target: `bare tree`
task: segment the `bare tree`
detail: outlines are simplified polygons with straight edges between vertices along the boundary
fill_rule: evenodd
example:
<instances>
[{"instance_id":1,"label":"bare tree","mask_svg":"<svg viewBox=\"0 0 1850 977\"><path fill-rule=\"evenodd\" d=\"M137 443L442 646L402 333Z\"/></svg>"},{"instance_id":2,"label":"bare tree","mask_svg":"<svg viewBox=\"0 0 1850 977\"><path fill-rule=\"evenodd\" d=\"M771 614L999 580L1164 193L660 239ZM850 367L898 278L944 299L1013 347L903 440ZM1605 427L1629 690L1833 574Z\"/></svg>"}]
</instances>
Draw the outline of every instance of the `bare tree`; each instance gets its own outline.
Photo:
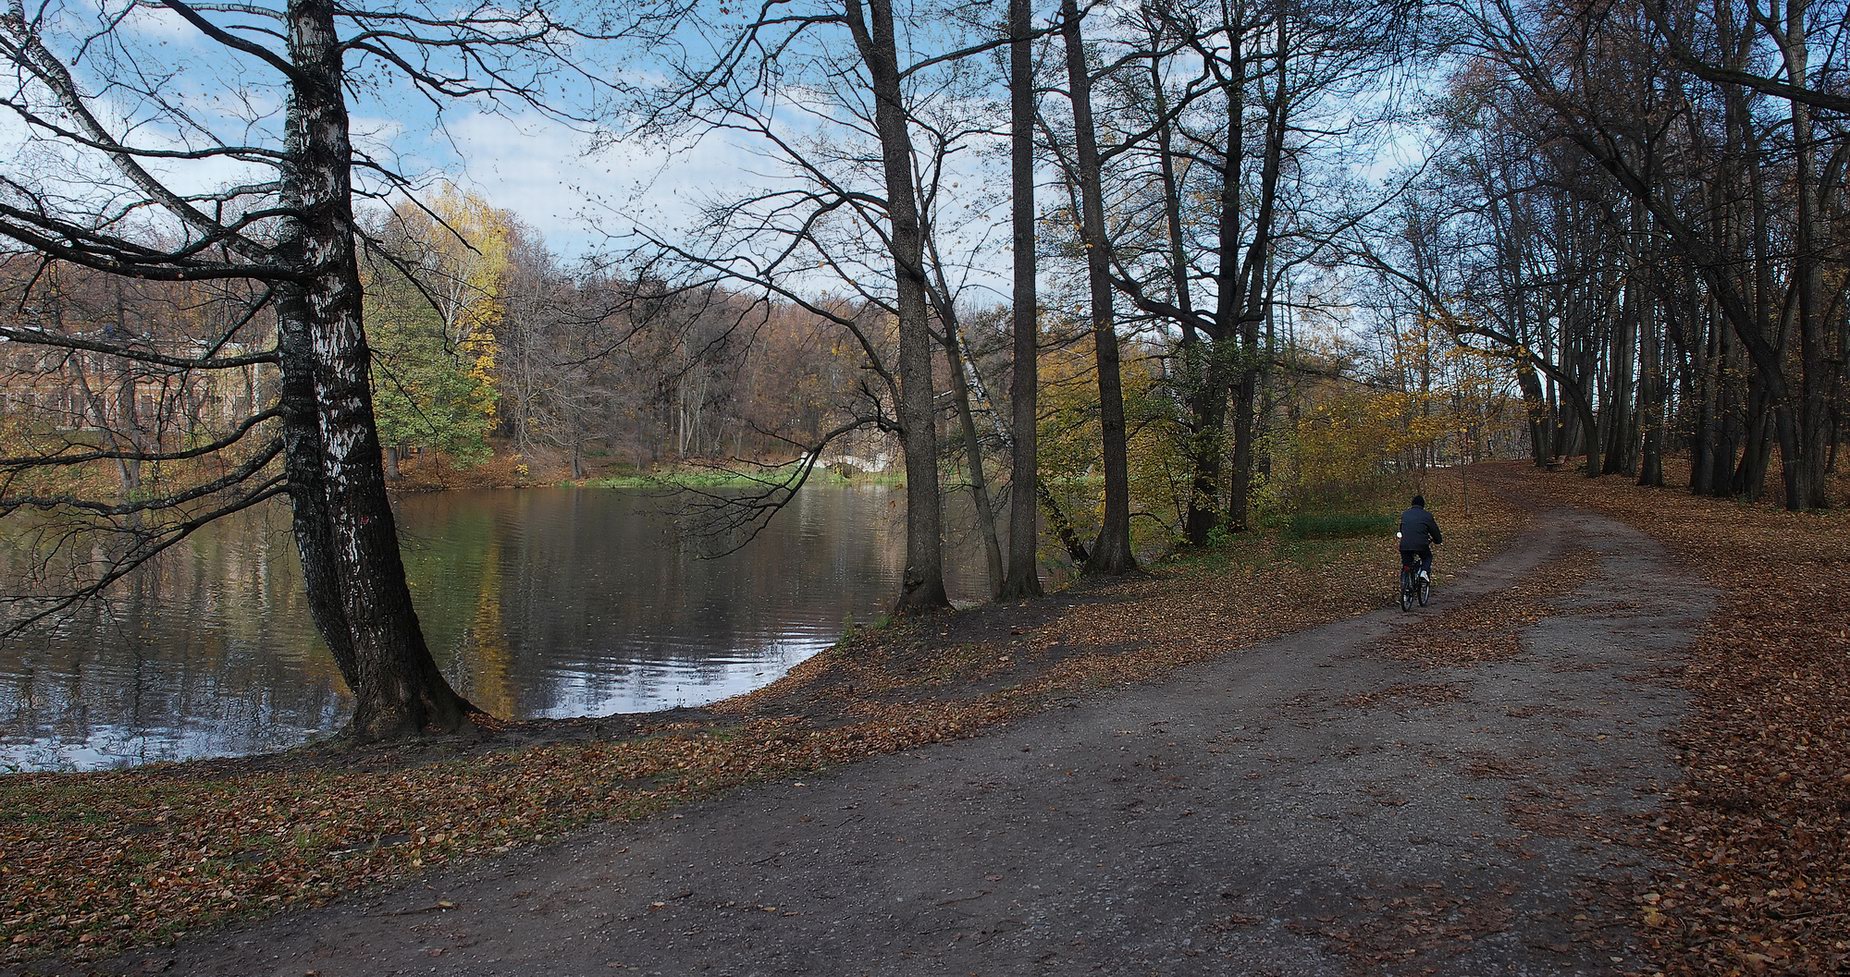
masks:
<instances>
[{"instance_id":1,"label":"bare tree","mask_svg":"<svg viewBox=\"0 0 1850 977\"><path fill-rule=\"evenodd\" d=\"M1118 338L1113 317L1113 294L1110 281L1110 246L1105 225L1102 168L1092 110L1092 73L1088 64L1082 22L1076 0L1062 0L1060 18L1073 120L1075 179L1080 199L1081 233L1085 251L1092 337L1096 363L1105 483L1105 502L1099 535L1093 544L1084 570L1089 574L1115 575L1135 571L1136 561L1130 542L1130 506L1126 434Z\"/></svg>"},{"instance_id":2,"label":"bare tree","mask_svg":"<svg viewBox=\"0 0 1850 977\"><path fill-rule=\"evenodd\" d=\"M256 409L235 439L215 446L247 458L229 473L153 498L107 503L67 495L15 497L17 506L109 520L136 518L135 541L88 580L75 581L77 594L94 593L221 515L287 494L314 619L357 700L352 732L370 738L457 728L474 709L445 682L428 653L404 577L371 408L370 353L362 320L354 196L410 190L410 182L353 145L347 98L353 71L365 71L439 107L465 97L541 106L544 74L569 68L566 30L537 5L440 14L417 7L352 9L324 0L295 0L273 7L246 4L196 6L177 0L99 8L75 27L62 8L13 2L0 17L0 48L15 71L0 103L30 130L39 168L10 166L0 186L0 233L44 269L67 264L146 281L251 283L249 306L195 356L157 355L127 336L85 340L37 323L0 330L12 342L62 349L79 344L106 356L194 371L234 370L253 363L273 364L279 376L275 405ZM225 104L248 106L244 115L206 113L161 68L135 21L148 15L168 18L209 51L184 65ZM172 461L174 453L104 448L96 457ZM229 165L242 175L229 185L204 185L197 173ZM16 467L69 464L72 452L16 460ZM281 95L281 109L265 110L264 87ZM246 343L260 352L225 355L232 343Z\"/></svg>"},{"instance_id":3,"label":"bare tree","mask_svg":"<svg viewBox=\"0 0 1850 977\"><path fill-rule=\"evenodd\" d=\"M1041 595L1038 571L1038 512L1028 485L1038 483L1038 354L1039 318L1037 287L1034 132L1037 115L1034 81L1033 10L1031 0L1010 0L1008 16L1011 223L1013 251L1011 417L1012 444L1009 513L1009 553L1002 596L1013 600Z\"/></svg>"},{"instance_id":4,"label":"bare tree","mask_svg":"<svg viewBox=\"0 0 1850 977\"><path fill-rule=\"evenodd\" d=\"M922 9L900 20L889 0L846 1L771 10L739 26L701 7L670 6L643 13L685 30L696 24L715 39L710 47L674 60L671 83L649 100L639 125L646 131L737 133L778 168L764 187L710 206L703 238L690 246L650 231L651 246L696 267L801 306L841 327L864 353L871 377L858 420L897 433L904 449L907 487L908 558L896 610L904 614L947 607L943 584L936 391L932 347L959 348L955 286L945 272L944 221L933 211L945 160L973 130L956 118L971 56L1006 43L990 35L965 40L959 20L935 25ZM864 310L884 311L896 328L897 346L891 352L870 332ZM960 420L973 479L982 471L975 427ZM831 305L817 294L831 288L857 296L851 312ZM953 368L953 400L969 408L966 372ZM945 40L928 36L941 27Z\"/></svg>"},{"instance_id":5,"label":"bare tree","mask_svg":"<svg viewBox=\"0 0 1850 977\"><path fill-rule=\"evenodd\" d=\"M1689 392L1700 393L1685 424L1695 438L1691 488L1758 497L1777 446L1787 507L1800 510L1828 504L1824 478L1833 452L1845 343L1843 278L1821 272L1844 262L1839 185L1847 150L1841 119L1821 125L1814 113L1842 83L1841 67L1811 63L1812 45L1844 34L1841 4L1718 3L1711 6L1621 5L1565 15L1503 2L1474 7L1478 46L1550 114L1551 136L1576 148L1632 206L1619 223L1631 229L1630 264L1645 254L1672 256L1667 270L1642 276L1649 288L1626 294L1611 323L1621 341L1596 359L1602 369L1623 379L1632 366L1631 336L1643 308L1663 309L1671 327L1664 343L1653 337L1644 350L1673 350ZM1624 391L1614 391L1600 406L1605 431L1630 437ZM1784 138L1764 124L1766 99L1783 99ZM1738 358L1748 370L1743 390L1729 364ZM1725 328L1704 329L1711 317Z\"/></svg>"}]
</instances>

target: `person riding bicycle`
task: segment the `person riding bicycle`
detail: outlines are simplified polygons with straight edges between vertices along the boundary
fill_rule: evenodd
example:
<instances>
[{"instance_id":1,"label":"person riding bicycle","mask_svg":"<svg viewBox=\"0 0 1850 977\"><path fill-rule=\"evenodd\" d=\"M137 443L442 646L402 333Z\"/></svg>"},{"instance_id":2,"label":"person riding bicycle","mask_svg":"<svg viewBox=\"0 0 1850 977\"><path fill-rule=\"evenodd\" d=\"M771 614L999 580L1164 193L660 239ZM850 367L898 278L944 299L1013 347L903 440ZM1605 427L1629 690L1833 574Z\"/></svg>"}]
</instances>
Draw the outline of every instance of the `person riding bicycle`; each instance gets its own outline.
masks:
<instances>
[{"instance_id":1,"label":"person riding bicycle","mask_svg":"<svg viewBox=\"0 0 1850 977\"><path fill-rule=\"evenodd\" d=\"M1403 512L1400 519L1399 544L1404 566L1414 565L1414 557L1418 558L1419 575L1429 580L1433 560L1432 545L1442 543L1443 537L1436 520L1426 508L1423 495L1415 495L1411 501L1412 507Z\"/></svg>"}]
</instances>

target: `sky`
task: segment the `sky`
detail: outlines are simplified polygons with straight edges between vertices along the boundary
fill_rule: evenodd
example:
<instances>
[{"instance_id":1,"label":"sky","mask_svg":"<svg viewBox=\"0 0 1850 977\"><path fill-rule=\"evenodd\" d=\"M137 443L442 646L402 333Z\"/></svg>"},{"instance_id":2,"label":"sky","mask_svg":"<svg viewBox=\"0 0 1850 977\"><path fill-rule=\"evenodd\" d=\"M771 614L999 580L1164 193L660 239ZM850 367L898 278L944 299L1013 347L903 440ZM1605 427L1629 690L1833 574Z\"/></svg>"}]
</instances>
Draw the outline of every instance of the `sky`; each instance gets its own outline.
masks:
<instances>
[{"instance_id":1,"label":"sky","mask_svg":"<svg viewBox=\"0 0 1850 977\"><path fill-rule=\"evenodd\" d=\"M667 148L635 142L593 146L592 134L525 105L497 106L475 100L437 106L385 72L372 72L349 95L355 144L422 184L445 178L514 213L568 261L596 250L637 222L664 232L689 221L702 194L735 182L757 165L756 157L732 139L712 137ZM198 142L131 93L138 82L158 89L225 141L274 146L278 139L282 96L274 70L253 57L228 51L164 8L136 7L120 22L118 52L93 45L82 60L69 57L105 18L123 9L127 0L57 0L47 6L50 48L75 65L73 73L106 123L143 148L180 148ZM30 141L27 124L12 112L0 110L0 173L69 194L105 199L115 171L97 155L78 153L47 140ZM223 160L151 163L149 167L179 189L196 192L265 177L264 168ZM0 83L9 95L15 90L9 78Z\"/></svg>"},{"instance_id":2,"label":"sky","mask_svg":"<svg viewBox=\"0 0 1850 977\"><path fill-rule=\"evenodd\" d=\"M619 247L637 226L672 240L698 216L701 205L774 179L778 167L749 136L728 130L667 145L658 142L597 140L584 123L568 123L530 106L450 99L440 108L405 82L401 73L350 55L352 127L357 147L425 186L447 180L516 215L566 262ZM164 8L135 5L117 31L124 57L112 63L106 45L87 54L75 72L104 116L146 146L186 146L190 137L117 80L137 81L126 66L144 69L155 88L176 99L219 139L274 145L277 141L283 93L275 69L251 56L230 51ZM1005 200L996 157L970 151L959 155L949 213L971 215L964 249L980 294L1002 301L1010 274ZM78 50L85 35L133 0L43 0L55 14L52 46L62 54ZM203 190L266 178L261 167L224 160L152 165L180 189ZM0 172L43 180L45 152L22 153L23 122L0 110ZM580 62L614 77L647 82L641 73L662 70L648 51L586 49L575 52ZM582 115L587 92L561 83L554 101ZM792 108L787 129L801 136L814 119ZM978 92L956 96L975 106L988 96ZM568 0L556 8L565 11L590 0ZM91 172L110 171L91 154ZM220 13L217 22L234 24L237 14ZM66 159L74 174L85 165Z\"/></svg>"}]
</instances>

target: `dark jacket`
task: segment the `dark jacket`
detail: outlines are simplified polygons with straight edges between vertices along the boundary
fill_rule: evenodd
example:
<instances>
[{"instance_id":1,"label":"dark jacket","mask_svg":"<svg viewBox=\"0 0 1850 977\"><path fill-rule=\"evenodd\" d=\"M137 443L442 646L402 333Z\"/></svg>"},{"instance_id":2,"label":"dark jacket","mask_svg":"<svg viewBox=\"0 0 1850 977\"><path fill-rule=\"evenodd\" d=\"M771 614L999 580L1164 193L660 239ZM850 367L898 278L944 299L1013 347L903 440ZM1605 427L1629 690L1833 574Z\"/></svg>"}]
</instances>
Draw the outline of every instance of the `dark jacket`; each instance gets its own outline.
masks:
<instances>
[{"instance_id":1,"label":"dark jacket","mask_svg":"<svg viewBox=\"0 0 1850 977\"><path fill-rule=\"evenodd\" d=\"M1427 548L1430 544L1442 543L1442 534L1435 519L1427 509L1416 506L1405 511L1400 518L1400 549L1404 551L1417 551Z\"/></svg>"}]
</instances>

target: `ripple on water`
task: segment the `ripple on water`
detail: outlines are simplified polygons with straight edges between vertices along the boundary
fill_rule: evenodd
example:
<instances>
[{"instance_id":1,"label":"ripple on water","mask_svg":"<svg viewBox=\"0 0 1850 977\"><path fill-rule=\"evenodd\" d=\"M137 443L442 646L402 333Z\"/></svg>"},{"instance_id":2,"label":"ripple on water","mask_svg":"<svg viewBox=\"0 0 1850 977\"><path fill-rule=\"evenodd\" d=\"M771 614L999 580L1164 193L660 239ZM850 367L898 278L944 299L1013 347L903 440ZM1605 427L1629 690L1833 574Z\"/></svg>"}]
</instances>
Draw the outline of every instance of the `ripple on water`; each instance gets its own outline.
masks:
<instances>
[{"instance_id":1,"label":"ripple on water","mask_svg":"<svg viewBox=\"0 0 1850 977\"><path fill-rule=\"evenodd\" d=\"M849 620L866 623L887 609L903 564L904 531L898 490L813 487L749 546L724 558L704 559L707 543L676 521L655 492L571 489L444 493L401 499L397 505L408 572L427 640L448 677L477 704L501 716L562 718L700 705L760 687L831 643ZM203 756L240 755L286 748L341 725L351 705L310 623L286 513L280 506L242 513L197 535L168 557L123 581L109 598L0 647L0 769L97 769ZM946 561L960 602L982 598L981 552L955 537ZM20 565L21 554L0 539L0 571Z\"/></svg>"}]
</instances>

